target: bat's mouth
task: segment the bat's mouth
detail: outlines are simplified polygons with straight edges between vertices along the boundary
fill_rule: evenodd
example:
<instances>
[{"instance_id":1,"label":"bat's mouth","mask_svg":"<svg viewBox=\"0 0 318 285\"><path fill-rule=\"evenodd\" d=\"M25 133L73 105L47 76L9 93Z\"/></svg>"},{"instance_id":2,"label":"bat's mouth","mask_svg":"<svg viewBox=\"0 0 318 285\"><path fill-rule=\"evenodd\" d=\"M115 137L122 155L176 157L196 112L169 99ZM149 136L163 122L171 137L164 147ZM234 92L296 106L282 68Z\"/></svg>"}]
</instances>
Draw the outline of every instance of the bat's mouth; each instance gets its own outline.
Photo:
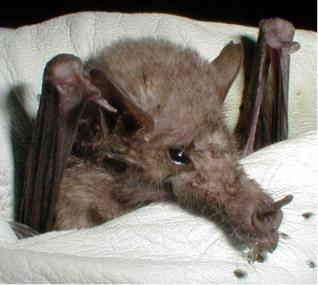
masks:
<instances>
[{"instance_id":1,"label":"bat's mouth","mask_svg":"<svg viewBox=\"0 0 318 285\"><path fill-rule=\"evenodd\" d=\"M273 252L276 248L278 244L279 238L279 234L278 230L269 230L271 231L261 233L257 230L249 232L237 230L236 229L235 234L236 238L242 243L247 245L247 246L253 250L258 251L266 251Z\"/></svg>"}]
</instances>

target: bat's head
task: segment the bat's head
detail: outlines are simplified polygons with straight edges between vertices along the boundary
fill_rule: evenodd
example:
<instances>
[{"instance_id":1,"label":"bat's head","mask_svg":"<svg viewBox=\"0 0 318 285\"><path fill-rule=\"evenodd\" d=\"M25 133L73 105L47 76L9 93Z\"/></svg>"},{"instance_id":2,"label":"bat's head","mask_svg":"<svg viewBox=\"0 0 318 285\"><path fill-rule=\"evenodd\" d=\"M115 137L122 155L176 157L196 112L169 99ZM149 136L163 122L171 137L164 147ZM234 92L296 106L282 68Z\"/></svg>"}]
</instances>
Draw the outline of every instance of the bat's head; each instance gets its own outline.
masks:
<instances>
[{"instance_id":1,"label":"bat's head","mask_svg":"<svg viewBox=\"0 0 318 285\"><path fill-rule=\"evenodd\" d=\"M238 162L238 156L235 144L223 121L222 107L225 96L238 72L242 59L242 46L231 43L225 47L217 58L210 64L192 50L180 48L164 42L145 41L122 43L108 50L104 57L106 66L98 66L103 72L95 70L91 72L92 80L100 89L107 99L119 112L106 120L108 125L107 143L109 155L114 159L124 161L127 165L127 171L120 174L122 184L131 183L156 188L160 191L169 191L179 204L188 209L192 209L217 220L231 229L232 233L242 241L259 249L275 249L278 239L278 228L282 219L281 206L287 203L288 198L276 202L257 185L257 183L247 177Z\"/></svg>"}]
</instances>

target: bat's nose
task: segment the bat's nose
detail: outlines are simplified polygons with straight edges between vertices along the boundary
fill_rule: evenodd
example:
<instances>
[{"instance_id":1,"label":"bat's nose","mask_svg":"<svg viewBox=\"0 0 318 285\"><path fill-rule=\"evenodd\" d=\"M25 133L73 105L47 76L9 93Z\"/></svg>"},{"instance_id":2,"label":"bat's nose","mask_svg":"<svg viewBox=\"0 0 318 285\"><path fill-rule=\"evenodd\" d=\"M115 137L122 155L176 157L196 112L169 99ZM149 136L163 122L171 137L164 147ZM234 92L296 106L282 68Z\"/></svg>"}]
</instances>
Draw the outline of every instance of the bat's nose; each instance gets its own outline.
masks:
<instances>
[{"instance_id":1,"label":"bat's nose","mask_svg":"<svg viewBox=\"0 0 318 285\"><path fill-rule=\"evenodd\" d=\"M282 210L278 209L279 210L274 210L266 213L262 213L258 211L255 212L252 217L252 222L254 226L259 232L266 233L273 232L277 230L281 223L283 216L283 214Z\"/></svg>"},{"instance_id":2,"label":"bat's nose","mask_svg":"<svg viewBox=\"0 0 318 285\"><path fill-rule=\"evenodd\" d=\"M267 208L259 209L256 208L252 216L252 223L256 229L260 232L273 232L277 230L281 223L283 217L283 213L281 209L281 207L289 203L292 199L292 195L287 195L286 197L273 203L269 206Z\"/></svg>"}]
</instances>

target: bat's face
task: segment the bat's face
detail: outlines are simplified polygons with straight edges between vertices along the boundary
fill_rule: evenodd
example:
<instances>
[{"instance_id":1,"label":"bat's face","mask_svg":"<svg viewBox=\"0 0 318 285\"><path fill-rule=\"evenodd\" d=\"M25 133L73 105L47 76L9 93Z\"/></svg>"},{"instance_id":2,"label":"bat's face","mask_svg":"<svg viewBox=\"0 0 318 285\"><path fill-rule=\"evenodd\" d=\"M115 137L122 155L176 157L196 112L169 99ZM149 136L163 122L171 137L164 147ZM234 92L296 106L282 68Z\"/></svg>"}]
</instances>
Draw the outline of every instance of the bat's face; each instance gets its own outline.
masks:
<instances>
[{"instance_id":1,"label":"bat's face","mask_svg":"<svg viewBox=\"0 0 318 285\"><path fill-rule=\"evenodd\" d=\"M139 170L134 175L133 183L139 183L145 187L152 187L164 191L170 191L181 206L193 210L218 222L243 243L246 243L254 248L275 250L278 240L278 228L282 219L282 212L279 204L282 202L275 203L271 197L263 191L257 183L246 177L238 162L238 157L233 140L224 126L222 119L212 122L210 118L205 118L202 114L202 123L196 126L186 123L195 118L190 113L185 118L185 122L180 121L173 121L167 126L167 131L163 132L163 126L156 128L156 121L152 132L135 140L130 140L128 145L117 143L125 153L124 157L127 163ZM187 133L180 132L187 124Z\"/></svg>"},{"instance_id":2,"label":"bat's face","mask_svg":"<svg viewBox=\"0 0 318 285\"><path fill-rule=\"evenodd\" d=\"M286 201L275 202L252 180L248 179L238 163L238 156L234 141L227 130L223 121L222 108L223 100L240 66L242 54L240 47L233 45L228 45L211 65L188 51L181 52L173 46L160 47L149 44L141 48L136 45L119 47L105 57L113 77L121 88L116 88L119 93L123 90L128 93L127 97L120 97L117 101L109 97L109 101L114 101L115 107L120 110L112 132L108 139L114 153L118 154L134 171L134 179L128 174L122 174L121 181L125 185L125 177L129 177L128 183L135 183L165 191L170 191L179 204L219 221L223 225L229 227L232 233L242 241L258 249L275 249L278 239L278 228L282 219L282 212L280 208ZM123 74L124 67L117 64L125 58L127 74ZM133 98L133 102L124 102L128 97Z\"/></svg>"}]
</instances>

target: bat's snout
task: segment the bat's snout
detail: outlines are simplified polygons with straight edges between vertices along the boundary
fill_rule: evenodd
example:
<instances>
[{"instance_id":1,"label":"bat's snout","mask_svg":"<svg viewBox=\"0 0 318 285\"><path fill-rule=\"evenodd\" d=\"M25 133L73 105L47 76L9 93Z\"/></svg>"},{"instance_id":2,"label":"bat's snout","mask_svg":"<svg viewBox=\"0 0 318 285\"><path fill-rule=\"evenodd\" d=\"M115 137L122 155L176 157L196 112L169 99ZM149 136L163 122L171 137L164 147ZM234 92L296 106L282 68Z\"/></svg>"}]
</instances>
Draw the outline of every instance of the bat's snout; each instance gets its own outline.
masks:
<instances>
[{"instance_id":1,"label":"bat's snout","mask_svg":"<svg viewBox=\"0 0 318 285\"><path fill-rule=\"evenodd\" d=\"M271 232L278 230L283 218L283 213L281 209L286 204L290 203L293 197L292 195L288 195L282 199L275 202L271 204L268 208L262 209L257 209L254 213L252 217L252 223L256 229L260 232L266 233Z\"/></svg>"},{"instance_id":2,"label":"bat's snout","mask_svg":"<svg viewBox=\"0 0 318 285\"><path fill-rule=\"evenodd\" d=\"M252 223L256 230L262 233L267 233L276 231L279 227L282 221L283 215L282 211L279 209L280 210L275 210L264 214L257 211L253 214L252 219Z\"/></svg>"},{"instance_id":3,"label":"bat's snout","mask_svg":"<svg viewBox=\"0 0 318 285\"><path fill-rule=\"evenodd\" d=\"M283 212L281 208L292 200L292 196L289 195L275 202L269 195L262 191L241 191L227 208L227 213L237 236L239 239L250 246L259 250L267 250L271 251L275 249L278 243L279 235L278 230L283 219Z\"/></svg>"}]
</instances>

